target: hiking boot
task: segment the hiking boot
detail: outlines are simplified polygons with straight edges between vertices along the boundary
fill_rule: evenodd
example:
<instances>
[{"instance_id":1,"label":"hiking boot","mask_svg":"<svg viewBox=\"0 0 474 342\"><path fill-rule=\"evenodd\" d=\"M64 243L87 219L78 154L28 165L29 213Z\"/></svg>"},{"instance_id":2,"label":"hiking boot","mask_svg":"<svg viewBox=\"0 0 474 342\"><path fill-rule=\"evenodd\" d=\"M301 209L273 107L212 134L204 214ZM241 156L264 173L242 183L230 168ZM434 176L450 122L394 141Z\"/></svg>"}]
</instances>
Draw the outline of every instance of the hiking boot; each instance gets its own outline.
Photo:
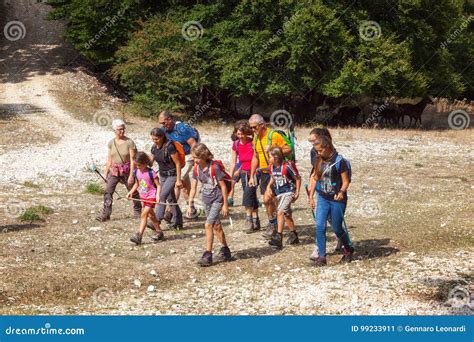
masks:
<instances>
[{"instance_id":1,"label":"hiking boot","mask_svg":"<svg viewBox=\"0 0 474 342\"><path fill-rule=\"evenodd\" d=\"M199 265L203 267L210 266L212 265L212 253L208 251L205 251L200 260L198 262Z\"/></svg>"},{"instance_id":2,"label":"hiking boot","mask_svg":"<svg viewBox=\"0 0 474 342\"><path fill-rule=\"evenodd\" d=\"M146 226L148 228L154 231L155 231L155 228L152 223L147 223Z\"/></svg>"},{"instance_id":3,"label":"hiking boot","mask_svg":"<svg viewBox=\"0 0 474 342\"><path fill-rule=\"evenodd\" d=\"M290 231L288 235L288 238L286 243L290 245L297 244L300 242L296 231Z\"/></svg>"},{"instance_id":4,"label":"hiking boot","mask_svg":"<svg viewBox=\"0 0 474 342\"><path fill-rule=\"evenodd\" d=\"M316 267L322 267L327 265L326 257L321 257L321 256L317 258L315 258L317 259L313 261L312 265Z\"/></svg>"},{"instance_id":5,"label":"hiking boot","mask_svg":"<svg viewBox=\"0 0 474 342\"><path fill-rule=\"evenodd\" d=\"M252 218L253 223L255 230L260 230L261 228L259 217L255 217L257 218Z\"/></svg>"},{"instance_id":6,"label":"hiking boot","mask_svg":"<svg viewBox=\"0 0 474 342\"><path fill-rule=\"evenodd\" d=\"M171 223L167 225L168 229L180 230L183 229L183 224L173 223Z\"/></svg>"},{"instance_id":7,"label":"hiking boot","mask_svg":"<svg viewBox=\"0 0 474 342\"><path fill-rule=\"evenodd\" d=\"M250 234L256 232L257 230L254 224L254 223L251 218L250 219L246 219L245 225L246 223L246 228L245 233Z\"/></svg>"},{"instance_id":8,"label":"hiking boot","mask_svg":"<svg viewBox=\"0 0 474 342\"><path fill-rule=\"evenodd\" d=\"M312 261L316 261L318 259L319 255L319 250L317 246L316 245L309 259Z\"/></svg>"},{"instance_id":9,"label":"hiking boot","mask_svg":"<svg viewBox=\"0 0 474 342\"><path fill-rule=\"evenodd\" d=\"M354 248L352 247L347 247L349 248L344 248L344 254L340 261L340 263L350 263L353 259Z\"/></svg>"},{"instance_id":10,"label":"hiking boot","mask_svg":"<svg viewBox=\"0 0 474 342\"><path fill-rule=\"evenodd\" d=\"M164 240L164 234L161 230L156 232L155 233L151 238L154 242L158 242L159 241Z\"/></svg>"},{"instance_id":11,"label":"hiking boot","mask_svg":"<svg viewBox=\"0 0 474 342\"><path fill-rule=\"evenodd\" d=\"M192 208L192 212L191 216L183 215L184 219L188 221L193 221L197 219L199 215L199 211L194 207Z\"/></svg>"},{"instance_id":12,"label":"hiking boot","mask_svg":"<svg viewBox=\"0 0 474 342\"><path fill-rule=\"evenodd\" d=\"M262 234L263 237L267 239L272 239L273 236L276 232L276 225L272 223L269 223L267 227L265 232L263 233Z\"/></svg>"},{"instance_id":13,"label":"hiking boot","mask_svg":"<svg viewBox=\"0 0 474 342\"><path fill-rule=\"evenodd\" d=\"M230 249L226 246L222 246L218 254L219 259L226 262L231 261L231 253Z\"/></svg>"},{"instance_id":14,"label":"hiking boot","mask_svg":"<svg viewBox=\"0 0 474 342\"><path fill-rule=\"evenodd\" d=\"M130 241L134 242L136 245L140 245L142 240L141 235L140 237L139 233L135 233L130 239Z\"/></svg>"},{"instance_id":15,"label":"hiking boot","mask_svg":"<svg viewBox=\"0 0 474 342\"><path fill-rule=\"evenodd\" d=\"M228 205L229 207L233 207L234 206L234 202L233 198L230 198L229 196L228 201Z\"/></svg>"},{"instance_id":16,"label":"hiking boot","mask_svg":"<svg viewBox=\"0 0 474 342\"><path fill-rule=\"evenodd\" d=\"M269 245L273 248L277 249L281 249L283 248L282 239L282 234L277 234L279 233L275 234L269 242Z\"/></svg>"}]
</instances>

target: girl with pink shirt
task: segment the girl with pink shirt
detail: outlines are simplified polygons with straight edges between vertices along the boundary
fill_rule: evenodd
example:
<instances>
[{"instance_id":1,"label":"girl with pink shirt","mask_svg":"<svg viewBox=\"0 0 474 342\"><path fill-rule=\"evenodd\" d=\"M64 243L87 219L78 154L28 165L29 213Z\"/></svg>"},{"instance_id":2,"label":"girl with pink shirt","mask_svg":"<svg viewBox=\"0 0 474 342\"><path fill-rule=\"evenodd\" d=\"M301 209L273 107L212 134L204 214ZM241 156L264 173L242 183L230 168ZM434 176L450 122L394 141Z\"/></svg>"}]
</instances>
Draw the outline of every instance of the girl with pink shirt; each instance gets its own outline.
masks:
<instances>
[{"instance_id":1,"label":"girl with pink shirt","mask_svg":"<svg viewBox=\"0 0 474 342\"><path fill-rule=\"evenodd\" d=\"M134 172L135 180L132 188L127 195L127 199L132 199L133 193L138 190L143 207L142 210L138 232L133 235L130 240L137 245L141 244L142 239L146 226L148 217L151 221L155 232L151 239L156 242L164 239L164 235L161 229L154 211L155 205L159 200L160 186L156 172L149 167L150 160L147 154L143 152L137 152L135 159L136 168Z\"/></svg>"},{"instance_id":2,"label":"girl with pink shirt","mask_svg":"<svg viewBox=\"0 0 474 342\"><path fill-rule=\"evenodd\" d=\"M260 230L260 223L258 215L258 205L256 193L256 187L248 185L250 175L251 163L254 152L252 138L253 132L247 121L242 121L237 124L236 135L238 139L233 143L231 160L230 175L235 176L236 167L239 167L240 179L242 183L243 193L243 197L242 204L245 208L246 212L246 233L253 233Z\"/></svg>"}]
</instances>

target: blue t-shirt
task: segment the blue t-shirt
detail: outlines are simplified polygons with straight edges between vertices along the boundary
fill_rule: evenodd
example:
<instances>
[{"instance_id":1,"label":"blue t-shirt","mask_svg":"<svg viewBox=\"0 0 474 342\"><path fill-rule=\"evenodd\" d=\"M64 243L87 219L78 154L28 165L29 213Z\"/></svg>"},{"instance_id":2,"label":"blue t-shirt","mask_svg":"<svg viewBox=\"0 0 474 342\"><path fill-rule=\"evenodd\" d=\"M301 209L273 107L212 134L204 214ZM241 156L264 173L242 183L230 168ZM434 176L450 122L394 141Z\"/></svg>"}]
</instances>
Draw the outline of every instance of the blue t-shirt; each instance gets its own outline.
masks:
<instances>
[{"instance_id":1,"label":"blue t-shirt","mask_svg":"<svg viewBox=\"0 0 474 342\"><path fill-rule=\"evenodd\" d=\"M321 178L317 183L316 189L321 196L328 200L334 200L334 196L340 191L342 184L342 178L341 174L348 171L346 163L342 161L336 162L338 156L337 151L329 160L321 162L320 171L322 173ZM347 195L345 192L343 201L347 201Z\"/></svg>"},{"instance_id":2,"label":"blue t-shirt","mask_svg":"<svg viewBox=\"0 0 474 342\"><path fill-rule=\"evenodd\" d=\"M288 161L283 163L278 167L273 167L271 175L275 180L274 187L274 191L276 196L288 192L294 192L296 189L296 180L299 176L298 170L293 162ZM286 168L286 176L283 176L282 169L284 165Z\"/></svg>"},{"instance_id":3,"label":"blue t-shirt","mask_svg":"<svg viewBox=\"0 0 474 342\"><path fill-rule=\"evenodd\" d=\"M162 129L166 135L169 140L176 141L180 143L183 147L185 153L187 156L190 152L191 148L187 141L188 139L193 138L197 141L199 140L199 136L196 129L183 122L177 121L173 127L172 131L167 131L163 126Z\"/></svg>"}]
</instances>

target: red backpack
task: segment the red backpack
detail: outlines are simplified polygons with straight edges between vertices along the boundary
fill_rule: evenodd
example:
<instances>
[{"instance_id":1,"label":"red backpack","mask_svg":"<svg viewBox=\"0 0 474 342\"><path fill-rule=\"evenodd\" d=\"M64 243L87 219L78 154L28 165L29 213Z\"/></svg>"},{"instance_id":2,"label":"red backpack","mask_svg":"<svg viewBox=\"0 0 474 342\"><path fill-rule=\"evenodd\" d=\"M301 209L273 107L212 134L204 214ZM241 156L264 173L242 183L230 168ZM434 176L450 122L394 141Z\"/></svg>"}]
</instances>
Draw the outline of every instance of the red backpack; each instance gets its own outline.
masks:
<instances>
[{"instance_id":1,"label":"red backpack","mask_svg":"<svg viewBox=\"0 0 474 342\"><path fill-rule=\"evenodd\" d=\"M224 174L224 178L223 179L226 185L227 191L230 192L231 188L232 181L232 177L225 171L225 167L222 161L220 160L212 160L210 164L210 178L212 179L214 186L218 184L216 177L216 167L219 167L220 171ZM194 166L193 173L196 178L198 177L199 173L199 167L196 163Z\"/></svg>"}]
</instances>

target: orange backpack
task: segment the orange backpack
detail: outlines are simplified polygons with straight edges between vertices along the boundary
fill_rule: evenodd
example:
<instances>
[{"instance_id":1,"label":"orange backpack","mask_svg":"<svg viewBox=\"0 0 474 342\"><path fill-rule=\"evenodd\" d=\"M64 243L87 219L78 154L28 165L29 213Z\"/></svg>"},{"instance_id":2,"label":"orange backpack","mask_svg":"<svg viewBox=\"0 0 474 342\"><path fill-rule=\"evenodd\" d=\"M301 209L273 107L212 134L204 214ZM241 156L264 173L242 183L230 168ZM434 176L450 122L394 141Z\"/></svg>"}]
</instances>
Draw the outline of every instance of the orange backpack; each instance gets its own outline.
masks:
<instances>
[{"instance_id":1,"label":"orange backpack","mask_svg":"<svg viewBox=\"0 0 474 342\"><path fill-rule=\"evenodd\" d=\"M180 142L169 140L168 141L165 147L164 154L165 157L172 161L172 160L168 153L168 147L170 143L174 143L173 144L177 151L179 159L180 167L181 168L183 168L185 165L185 152L183 147ZM178 167L178 165L175 166Z\"/></svg>"}]
</instances>

